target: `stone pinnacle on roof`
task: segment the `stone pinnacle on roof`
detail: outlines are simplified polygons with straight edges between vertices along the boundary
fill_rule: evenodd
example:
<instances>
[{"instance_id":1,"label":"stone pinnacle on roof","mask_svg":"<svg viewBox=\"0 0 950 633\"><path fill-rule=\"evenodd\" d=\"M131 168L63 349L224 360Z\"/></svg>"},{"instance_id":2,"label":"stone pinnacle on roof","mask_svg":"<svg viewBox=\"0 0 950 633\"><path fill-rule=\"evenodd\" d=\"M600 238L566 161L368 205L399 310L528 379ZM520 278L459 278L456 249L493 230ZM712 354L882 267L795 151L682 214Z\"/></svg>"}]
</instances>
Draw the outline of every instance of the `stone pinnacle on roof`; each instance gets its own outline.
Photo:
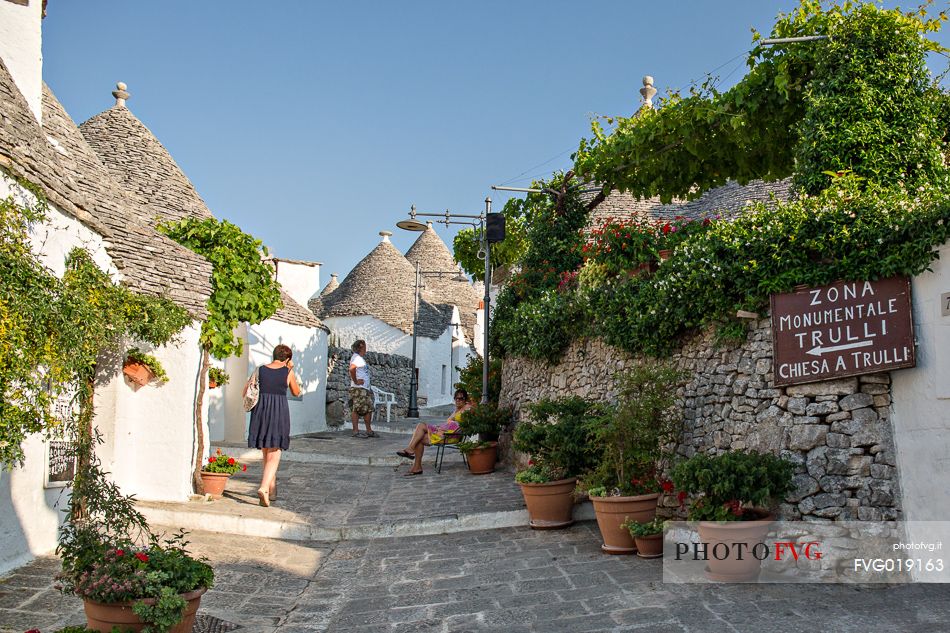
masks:
<instances>
[{"instance_id":1,"label":"stone pinnacle on roof","mask_svg":"<svg viewBox=\"0 0 950 633\"><path fill-rule=\"evenodd\" d=\"M115 97L116 101L115 105L118 106L125 107L126 101L130 98L130 94L127 91L127 85L123 82L117 82L116 86L116 90L112 92L113 97Z\"/></svg>"},{"instance_id":2,"label":"stone pinnacle on roof","mask_svg":"<svg viewBox=\"0 0 950 633\"><path fill-rule=\"evenodd\" d=\"M320 299L326 296L335 290L339 286L338 275L337 273L331 273L330 280L324 288L320 293Z\"/></svg>"},{"instance_id":3,"label":"stone pinnacle on roof","mask_svg":"<svg viewBox=\"0 0 950 633\"><path fill-rule=\"evenodd\" d=\"M379 231L379 235L382 236L382 242L390 243L390 237L394 234L390 231L386 230L381 230L383 231Z\"/></svg>"},{"instance_id":4,"label":"stone pinnacle on roof","mask_svg":"<svg viewBox=\"0 0 950 633\"><path fill-rule=\"evenodd\" d=\"M116 105L92 117L80 126L81 132L118 183L144 206L148 207L151 221L176 221L191 217L208 218L213 216L190 181L166 149L155 136L124 104L129 95L125 90L125 85L120 82L113 94L116 98Z\"/></svg>"},{"instance_id":5,"label":"stone pinnacle on roof","mask_svg":"<svg viewBox=\"0 0 950 633\"><path fill-rule=\"evenodd\" d=\"M429 222L427 226L407 252L405 257L413 266L418 265L424 274L426 286L433 300L441 303L454 305L458 307L466 339L471 342L474 336L475 314L478 308L479 299L477 291L467 280L460 280L459 266L448 248Z\"/></svg>"},{"instance_id":6,"label":"stone pinnacle on roof","mask_svg":"<svg viewBox=\"0 0 950 633\"><path fill-rule=\"evenodd\" d=\"M643 77L642 84L643 82L643 87L639 91L642 97L643 103L643 107L653 109L653 97L658 93L654 85L654 78L648 75Z\"/></svg>"}]
</instances>

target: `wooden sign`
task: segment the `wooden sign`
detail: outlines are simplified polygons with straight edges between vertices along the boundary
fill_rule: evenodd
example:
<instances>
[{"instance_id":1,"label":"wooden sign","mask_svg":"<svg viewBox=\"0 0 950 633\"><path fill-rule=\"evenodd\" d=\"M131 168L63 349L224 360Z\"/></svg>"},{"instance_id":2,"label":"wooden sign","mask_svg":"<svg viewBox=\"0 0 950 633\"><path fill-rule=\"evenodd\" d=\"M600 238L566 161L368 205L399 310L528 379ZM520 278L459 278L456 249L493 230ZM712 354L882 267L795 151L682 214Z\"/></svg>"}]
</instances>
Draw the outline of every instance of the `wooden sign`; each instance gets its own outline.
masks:
<instances>
[{"instance_id":1,"label":"wooden sign","mask_svg":"<svg viewBox=\"0 0 950 633\"><path fill-rule=\"evenodd\" d=\"M771 295L771 312L774 359L774 382L776 386L797 384L916 366L909 280L903 276L871 282L839 282L826 286L801 289L791 293Z\"/></svg>"}]
</instances>

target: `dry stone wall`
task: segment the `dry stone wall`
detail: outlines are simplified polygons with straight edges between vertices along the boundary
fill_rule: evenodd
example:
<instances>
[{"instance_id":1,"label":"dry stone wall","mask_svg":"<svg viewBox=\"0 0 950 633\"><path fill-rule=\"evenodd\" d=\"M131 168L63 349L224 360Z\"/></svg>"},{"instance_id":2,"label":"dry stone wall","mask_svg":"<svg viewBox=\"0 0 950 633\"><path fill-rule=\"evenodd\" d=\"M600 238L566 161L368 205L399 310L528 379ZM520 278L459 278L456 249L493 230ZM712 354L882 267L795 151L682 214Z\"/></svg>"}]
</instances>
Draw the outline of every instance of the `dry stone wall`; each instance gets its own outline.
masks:
<instances>
[{"instance_id":1,"label":"dry stone wall","mask_svg":"<svg viewBox=\"0 0 950 633\"><path fill-rule=\"evenodd\" d=\"M371 384L385 391L395 393L397 402L391 409L392 416L405 416L408 408L408 399L411 369L411 359L398 355L369 352L364 356L370 368ZM348 348L330 347L328 351L328 371L326 395L328 425L335 426L341 421L347 423L348 410L346 408L350 379L348 371L352 351Z\"/></svg>"},{"instance_id":2,"label":"dry stone wall","mask_svg":"<svg viewBox=\"0 0 950 633\"><path fill-rule=\"evenodd\" d=\"M901 506L890 417L890 375L885 373L784 387L774 387L770 321L766 319L752 323L746 340L741 345L717 346L711 331L691 338L670 360L689 375L676 392L686 426L676 452L686 458L698 452L715 453L744 449L780 454L796 463L795 490L780 508L783 519L893 520L900 518ZM513 406L518 416L523 405L546 397L576 395L599 401L615 399L614 375L642 361L595 338L574 342L556 366L510 357L503 366L502 403ZM667 499L666 506L675 508L675 500Z\"/></svg>"}]
</instances>

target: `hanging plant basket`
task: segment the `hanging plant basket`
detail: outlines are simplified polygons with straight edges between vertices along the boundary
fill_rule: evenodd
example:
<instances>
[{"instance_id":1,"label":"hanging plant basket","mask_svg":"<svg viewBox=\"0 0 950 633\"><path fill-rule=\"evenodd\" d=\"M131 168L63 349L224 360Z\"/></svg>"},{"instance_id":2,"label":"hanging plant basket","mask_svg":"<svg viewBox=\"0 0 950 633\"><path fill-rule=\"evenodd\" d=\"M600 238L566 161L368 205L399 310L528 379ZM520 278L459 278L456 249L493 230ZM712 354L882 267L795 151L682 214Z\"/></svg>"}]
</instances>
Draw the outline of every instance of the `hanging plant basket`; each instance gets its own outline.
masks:
<instances>
[{"instance_id":1,"label":"hanging plant basket","mask_svg":"<svg viewBox=\"0 0 950 633\"><path fill-rule=\"evenodd\" d=\"M127 361L123 367L123 373L134 383L143 386L147 385L155 376L153 372L144 364L133 361Z\"/></svg>"}]
</instances>

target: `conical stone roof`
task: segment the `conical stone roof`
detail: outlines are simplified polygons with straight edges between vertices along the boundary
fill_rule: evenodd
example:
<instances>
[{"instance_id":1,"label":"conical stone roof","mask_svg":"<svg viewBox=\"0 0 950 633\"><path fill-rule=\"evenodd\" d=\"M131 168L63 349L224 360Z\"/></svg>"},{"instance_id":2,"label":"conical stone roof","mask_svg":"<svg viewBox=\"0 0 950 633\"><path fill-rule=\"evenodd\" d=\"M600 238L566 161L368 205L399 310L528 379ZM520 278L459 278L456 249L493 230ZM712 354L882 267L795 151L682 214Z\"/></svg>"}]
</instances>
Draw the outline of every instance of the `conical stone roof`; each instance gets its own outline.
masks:
<instances>
[{"instance_id":1,"label":"conical stone roof","mask_svg":"<svg viewBox=\"0 0 950 633\"><path fill-rule=\"evenodd\" d=\"M81 132L120 185L150 207L151 211L159 221L173 221L191 217L205 218L213 216L193 186L169 153L153 134L125 105L118 103L105 111L92 117L80 126Z\"/></svg>"},{"instance_id":2,"label":"conical stone roof","mask_svg":"<svg viewBox=\"0 0 950 633\"><path fill-rule=\"evenodd\" d=\"M365 257L354 267L339 286L327 294L321 293L319 304L321 318L360 316L372 316L408 334L412 332L415 283L415 270L408 261L389 241L387 236ZM437 339L445 330L451 321L452 309L450 305L438 305L430 301L428 295L423 295L420 300L418 335Z\"/></svg>"},{"instance_id":3,"label":"conical stone roof","mask_svg":"<svg viewBox=\"0 0 950 633\"><path fill-rule=\"evenodd\" d=\"M312 297L308 302L308 307L315 315L319 315L322 309L322 299L331 293L339 287L338 277L337 273L332 273L330 280L325 287L321 291L318 296Z\"/></svg>"},{"instance_id":4,"label":"conical stone roof","mask_svg":"<svg viewBox=\"0 0 950 633\"><path fill-rule=\"evenodd\" d=\"M43 84L43 130L66 173L92 204L88 210L108 228L108 250L126 285L140 292L168 297L200 318L207 316L206 302L211 293L211 264L204 258L158 232L140 218L149 216L135 199L120 188L48 86Z\"/></svg>"},{"instance_id":5,"label":"conical stone roof","mask_svg":"<svg viewBox=\"0 0 950 633\"><path fill-rule=\"evenodd\" d=\"M474 287L467 281L459 281L453 273L459 268L449 249L433 228L430 222L428 227L417 239L407 252L405 257L414 268L418 264L422 271L442 272L442 275L428 274L424 275L425 286L430 297L436 302L454 305L458 307L466 339L469 344L473 342L476 313L480 299Z\"/></svg>"},{"instance_id":6,"label":"conical stone roof","mask_svg":"<svg viewBox=\"0 0 950 633\"><path fill-rule=\"evenodd\" d=\"M79 127L82 135L114 179L137 203L128 207L136 214L135 219L147 225L190 218L210 219L213 215L188 179L165 148L152 133L124 104L129 97L124 84L119 84L113 94L118 101L113 107L91 118ZM312 312L295 301L286 292L281 291L282 306L272 315L273 319L297 326L326 328Z\"/></svg>"}]
</instances>

